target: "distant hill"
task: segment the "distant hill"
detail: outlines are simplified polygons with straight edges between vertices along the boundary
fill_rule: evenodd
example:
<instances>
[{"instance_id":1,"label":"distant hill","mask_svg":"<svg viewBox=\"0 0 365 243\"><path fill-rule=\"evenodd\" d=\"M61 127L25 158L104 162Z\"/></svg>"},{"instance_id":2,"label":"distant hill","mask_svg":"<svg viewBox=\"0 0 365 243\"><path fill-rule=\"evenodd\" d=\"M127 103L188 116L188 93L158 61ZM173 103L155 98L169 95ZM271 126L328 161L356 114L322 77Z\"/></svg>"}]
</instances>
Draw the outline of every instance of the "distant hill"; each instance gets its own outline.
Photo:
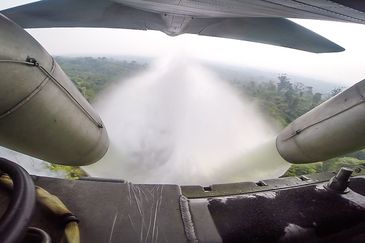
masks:
<instances>
[{"instance_id":1,"label":"distant hill","mask_svg":"<svg viewBox=\"0 0 365 243\"><path fill-rule=\"evenodd\" d=\"M92 102L100 92L113 83L121 81L131 77L147 69L149 61L145 59L127 58L127 60L117 57L113 58L109 57L65 57L58 56L55 59L72 81L75 83L79 90L85 97L88 101Z\"/></svg>"},{"instance_id":2,"label":"distant hill","mask_svg":"<svg viewBox=\"0 0 365 243\"><path fill-rule=\"evenodd\" d=\"M282 73L273 72L247 67L243 67L231 65L225 65L220 63L206 62L204 65L219 75L223 79L230 81L235 81L248 82L252 81L257 82L264 82L273 81L277 82L277 77ZM316 79L311 77L305 77L297 75L291 75L290 72L285 72L286 76L294 83L301 83L305 86L313 87L313 92L318 92L325 95L330 93L331 90L341 87L340 85L321 80Z\"/></svg>"},{"instance_id":3,"label":"distant hill","mask_svg":"<svg viewBox=\"0 0 365 243\"><path fill-rule=\"evenodd\" d=\"M70 57L68 56L56 57L57 61L71 78L74 82L75 75L89 73L93 76L102 76L102 82L107 83L111 81L115 81L116 78L127 78L146 68L151 63L156 59L151 57L131 56L125 56L115 55L117 56L97 57ZM251 82L251 81L260 82L277 81L277 78L281 73L248 67L244 67L214 62L203 61L203 65L219 75L223 79L228 81ZM301 83L305 86L313 87L313 92L318 92L325 95L329 94L331 90L341 87L341 85L317 79L314 77L308 77L292 74L289 72L284 72L293 83ZM75 74L76 69L79 73ZM108 80L110 78L113 80Z\"/></svg>"}]
</instances>

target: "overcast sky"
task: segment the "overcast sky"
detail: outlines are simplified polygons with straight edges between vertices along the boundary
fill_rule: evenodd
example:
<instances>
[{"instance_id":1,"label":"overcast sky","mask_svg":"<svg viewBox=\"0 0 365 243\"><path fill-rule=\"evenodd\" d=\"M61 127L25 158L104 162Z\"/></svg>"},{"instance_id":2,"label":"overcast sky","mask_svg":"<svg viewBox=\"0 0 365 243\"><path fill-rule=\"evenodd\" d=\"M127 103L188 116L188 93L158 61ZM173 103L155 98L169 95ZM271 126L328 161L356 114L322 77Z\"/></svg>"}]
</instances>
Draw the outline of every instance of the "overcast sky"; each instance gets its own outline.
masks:
<instances>
[{"instance_id":1,"label":"overcast sky","mask_svg":"<svg viewBox=\"0 0 365 243\"><path fill-rule=\"evenodd\" d=\"M113 29L92 29L78 28L66 29L62 28L44 29L33 29L28 31L53 55L98 55L102 56L109 55L124 55L162 57L176 53L195 58L205 59L238 65L254 67L280 73L296 74L337 83L348 86L365 78L365 25L308 20L293 20L296 22L318 33L344 47L347 51L331 54L316 54L261 44L242 41L192 35L183 35L176 37L170 37L162 33L154 31L144 31ZM32 2L32 0L1 0L0 9L4 9L24 3Z\"/></svg>"}]
</instances>

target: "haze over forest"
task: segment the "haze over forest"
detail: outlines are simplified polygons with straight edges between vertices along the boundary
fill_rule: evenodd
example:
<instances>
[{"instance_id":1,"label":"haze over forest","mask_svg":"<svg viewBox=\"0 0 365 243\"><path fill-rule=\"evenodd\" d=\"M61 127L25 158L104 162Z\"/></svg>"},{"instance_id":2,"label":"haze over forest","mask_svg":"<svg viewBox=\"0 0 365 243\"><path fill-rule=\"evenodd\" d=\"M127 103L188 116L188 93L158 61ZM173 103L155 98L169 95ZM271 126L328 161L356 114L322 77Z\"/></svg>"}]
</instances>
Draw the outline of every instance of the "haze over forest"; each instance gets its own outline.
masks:
<instances>
[{"instance_id":1,"label":"haze over forest","mask_svg":"<svg viewBox=\"0 0 365 243\"><path fill-rule=\"evenodd\" d=\"M205 62L203 65L214 72L252 102L257 103L260 109L269 121L276 123L278 130L284 127L296 118L305 113L322 102L341 91L345 87L340 87L335 84L319 80L314 77L308 77L292 76L286 75L284 70L282 74L261 70L225 65L209 62ZM127 79L147 69L153 60L148 58L122 57L75 57L71 58L65 57L57 57L58 62L88 100L92 102L96 99L99 92L112 85ZM365 162L365 151L360 151L340 158L336 158L322 163L317 163L306 165L293 165L286 174L291 176L332 170L336 170L345 165L350 166L360 164Z\"/></svg>"},{"instance_id":2,"label":"haze over forest","mask_svg":"<svg viewBox=\"0 0 365 243\"><path fill-rule=\"evenodd\" d=\"M338 87L334 84L329 83L318 80L314 77L309 77L291 76L284 73L277 73L267 72L250 68L240 68L233 66L222 66L221 64L205 62L201 64L214 73L232 87L243 97L251 103L255 104L268 122L275 125L277 131L289 124L293 120L311 109L327 99L341 91L342 87ZM107 90L117 86L122 82L148 70L153 60L140 58L127 57L56 57L57 61L87 100L93 103ZM344 165L353 166L364 163L365 157L365 151L360 151L338 158L332 159L328 161L305 165L293 165L286 173L287 176L306 174L324 171L336 170ZM72 177L83 175L82 169L46 164L46 169L57 171L58 175Z\"/></svg>"}]
</instances>

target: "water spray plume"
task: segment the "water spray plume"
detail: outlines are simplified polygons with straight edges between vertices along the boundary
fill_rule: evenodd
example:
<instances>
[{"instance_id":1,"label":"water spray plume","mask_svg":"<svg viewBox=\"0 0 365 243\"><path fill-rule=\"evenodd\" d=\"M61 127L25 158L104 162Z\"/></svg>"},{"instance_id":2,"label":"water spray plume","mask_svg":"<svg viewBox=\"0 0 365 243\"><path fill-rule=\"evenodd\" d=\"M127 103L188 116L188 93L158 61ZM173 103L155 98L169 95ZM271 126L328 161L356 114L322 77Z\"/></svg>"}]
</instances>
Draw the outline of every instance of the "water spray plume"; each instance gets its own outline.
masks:
<instances>
[{"instance_id":1,"label":"water spray plume","mask_svg":"<svg viewBox=\"0 0 365 243\"><path fill-rule=\"evenodd\" d=\"M275 133L255 107L237 94L235 90L197 63L187 58L178 57L161 60L156 63L145 73L122 83L104 94L96 106L109 132L111 143L109 150L105 157L96 164L84 168L92 176L119 178L136 183L150 183L207 184L249 180L256 180L277 177L283 174L290 166L276 152L274 137Z\"/></svg>"}]
</instances>

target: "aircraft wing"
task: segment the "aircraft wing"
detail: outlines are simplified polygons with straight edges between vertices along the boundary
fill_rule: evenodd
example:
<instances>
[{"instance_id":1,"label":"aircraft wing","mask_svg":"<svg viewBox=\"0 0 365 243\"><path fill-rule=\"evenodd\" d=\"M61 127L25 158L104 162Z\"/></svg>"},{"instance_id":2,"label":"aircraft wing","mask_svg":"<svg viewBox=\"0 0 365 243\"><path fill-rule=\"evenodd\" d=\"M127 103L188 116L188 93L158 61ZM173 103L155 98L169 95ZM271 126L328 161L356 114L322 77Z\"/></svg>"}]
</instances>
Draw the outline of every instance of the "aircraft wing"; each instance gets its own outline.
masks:
<instances>
[{"instance_id":1,"label":"aircraft wing","mask_svg":"<svg viewBox=\"0 0 365 243\"><path fill-rule=\"evenodd\" d=\"M345 50L344 48L317 34L285 18L305 18L365 23L365 5L362 1L322 0L315 1L311 0L301 1L288 0L250 1L219 0L215 1L193 0L170 1L164 0L136 0L132 1L124 0L45 0L1 11L7 16L20 25L25 28L72 27L90 27L119 28L143 30L156 30L164 32L170 35L176 35L187 33L257 42L291 48L317 53L337 52ZM212 2L221 3L216 6Z\"/></svg>"},{"instance_id":2,"label":"aircraft wing","mask_svg":"<svg viewBox=\"0 0 365 243\"><path fill-rule=\"evenodd\" d=\"M111 2L107 0L45 0L5 10L2 13L24 28L39 28L62 27L88 27L111 28L120 28L142 30L161 30L165 25L160 14L140 10L120 4Z\"/></svg>"},{"instance_id":3,"label":"aircraft wing","mask_svg":"<svg viewBox=\"0 0 365 243\"><path fill-rule=\"evenodd\" d=\"M340 52L346 49L317 34L289 20L282 18L225 18L223 19L204 19L194 20L187 28L185 32L208 36L228 38L262 43L291 48L316 53Z\"/></svg>"}]
</instances>

